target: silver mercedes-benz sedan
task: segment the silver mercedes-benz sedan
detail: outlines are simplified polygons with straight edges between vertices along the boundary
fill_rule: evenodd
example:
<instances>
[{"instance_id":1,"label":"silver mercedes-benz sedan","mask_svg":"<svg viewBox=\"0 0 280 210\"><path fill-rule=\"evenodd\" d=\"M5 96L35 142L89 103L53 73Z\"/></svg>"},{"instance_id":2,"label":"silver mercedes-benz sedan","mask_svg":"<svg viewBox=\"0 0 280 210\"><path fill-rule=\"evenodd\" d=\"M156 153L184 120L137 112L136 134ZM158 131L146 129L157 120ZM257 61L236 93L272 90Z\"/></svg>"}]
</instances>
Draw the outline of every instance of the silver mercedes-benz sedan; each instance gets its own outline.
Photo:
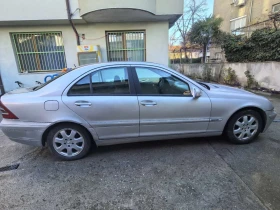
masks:
<instances>
[{"instance_id":1,"label":"silver mercedes-benz sedan","mask_svg":"<svg viewBox=\"0 0 280 210\"><path fill-rule=\"evenodd\" d=\"M81 158L87 154L93 144L99 146L133 142L181 138L215 136L225 134L231 142L242 144L251 142L262 132L266 130L276 116L273 105L265 98L240 89L220 85L196 82L177 72L166 67L157 64L140 62L118 62L89 65L81 67L61 75L42 85L32 88L17 89L6 94L1 97L1 109L3 117L1 124L2 131L12 140L21 143L37 146L43 146L47 145L54 155L65 160L73 160Z\"/></svg>"}]
</instances>

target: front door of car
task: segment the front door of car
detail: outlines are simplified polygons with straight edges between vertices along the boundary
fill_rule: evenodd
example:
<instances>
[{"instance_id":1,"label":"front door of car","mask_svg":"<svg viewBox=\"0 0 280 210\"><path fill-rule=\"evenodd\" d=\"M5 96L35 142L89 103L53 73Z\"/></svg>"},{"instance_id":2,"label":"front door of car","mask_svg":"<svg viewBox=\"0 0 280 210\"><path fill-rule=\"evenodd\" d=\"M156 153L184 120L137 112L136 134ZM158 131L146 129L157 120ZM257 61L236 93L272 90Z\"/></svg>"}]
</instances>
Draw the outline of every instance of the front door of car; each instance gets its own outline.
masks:
<instances>
[{"instance_id":1,"label":"front door of car","mask_svg":"<svg viewBox=\"0 0 280 210\"><path fill-rule=\"evenodd\" d=\"M206 132L209 122L211 107L211 102L207 95L202 90L202 95L198 98L193 98L191 94L191 88L196 87L192 84L184 81L162 69L158 69L147 67L136 66L133 70L133 75L138 96L138 100L140 109L140 136L169 135L186 134Z\"/></svg>"},{"instance_id":2,"label":"front door of car","mask_svg":"<svg viewBox=\"0 0 280 210\"><path fill-rule=\"evenodd\" d=\"M137 137L139 136L139 107L137 97L134 91L133 83L130 79L129 67L108 67L105 69L101 69L93 72L85 76L76 82L69 90L67 94L63 96L63 102L76 113L87 121L95 130L100 140L120 138Z\"/></svg>"}]
</instances>

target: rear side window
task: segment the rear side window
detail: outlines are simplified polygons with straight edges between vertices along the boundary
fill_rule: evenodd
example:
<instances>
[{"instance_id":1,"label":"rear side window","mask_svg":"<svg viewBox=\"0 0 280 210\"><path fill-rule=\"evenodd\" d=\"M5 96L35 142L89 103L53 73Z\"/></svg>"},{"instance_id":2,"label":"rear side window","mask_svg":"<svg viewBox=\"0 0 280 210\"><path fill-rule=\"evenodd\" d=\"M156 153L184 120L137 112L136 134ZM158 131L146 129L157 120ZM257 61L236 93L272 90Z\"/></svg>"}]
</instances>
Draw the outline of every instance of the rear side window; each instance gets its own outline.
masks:
<instances>
[{"instance_id":1,"label":"rear side window","mask_svg":"<svg viewBox=\"0 0 280 210\"><path fill-rule=\"evenodd\" d=\"M130 94L130 90L129 85L127 69L125 68L107 68L109 69L105 69L94 72L88 75L82 79L80 80L74 85L72 87L68 93L70 95L86 95L90 94L105 95L128 94Z\"/></svg>"},{"instance_id":2,"label":"rear side window","mask_svg":"<svg viewBox=\"0 0 280 210\"><path fill-rule=\"evenodd\" d=\"M87 75L87 76L78 81L70 90L68 94L73 95L86 95L91 93L90 84L90 75Z\"/></svg>"},{"instance_id":3,"label":"rear side window","mask_svg":"<svg viewBox=\"0 0 280 210\"><path fill-rule=\"evenodd\" d=\"M129 88L128 76L127 71L125 68L114 68L110 69L107 69L98 71L93 73L91 79L92 77L92 93L95 94L128 94L130 93Z\"/></svg>"}]
</instances>

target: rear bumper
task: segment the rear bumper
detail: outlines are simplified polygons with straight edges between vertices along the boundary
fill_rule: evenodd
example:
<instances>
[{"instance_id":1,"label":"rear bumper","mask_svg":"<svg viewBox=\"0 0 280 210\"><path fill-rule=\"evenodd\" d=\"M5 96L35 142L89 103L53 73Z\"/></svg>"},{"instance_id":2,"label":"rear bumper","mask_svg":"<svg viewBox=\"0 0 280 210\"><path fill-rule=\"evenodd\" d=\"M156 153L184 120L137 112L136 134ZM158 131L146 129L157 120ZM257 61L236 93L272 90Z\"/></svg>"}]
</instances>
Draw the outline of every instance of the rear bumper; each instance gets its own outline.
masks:
<instances>
[{"instance_id":1,"label":"rear bumper","mask_svg":"<svg viewBox=\"0 0 280 210\"><path fill-rule=\"evenodd\" d=\"M275 111L273 110L271 111L266 111L266 117L267 117L266 121L266 125L263 131L264 132L265 132L276 117L277 115Z\"/></svg>"},{"instance_id":2,"label":"rear bumper","mask_svg":"<svg viewBox=\"0 0 280 210\"><path fill-rule=\"evenodd\" d=\"M15 120L3 119L0 124L0 127L5 135L11 140L20 143L35 146L43 146L42 143L42 136L44 132L50 124L51 123L46 123L28 122L24 122L17 120Z\"/></svg>"}]
</instances>

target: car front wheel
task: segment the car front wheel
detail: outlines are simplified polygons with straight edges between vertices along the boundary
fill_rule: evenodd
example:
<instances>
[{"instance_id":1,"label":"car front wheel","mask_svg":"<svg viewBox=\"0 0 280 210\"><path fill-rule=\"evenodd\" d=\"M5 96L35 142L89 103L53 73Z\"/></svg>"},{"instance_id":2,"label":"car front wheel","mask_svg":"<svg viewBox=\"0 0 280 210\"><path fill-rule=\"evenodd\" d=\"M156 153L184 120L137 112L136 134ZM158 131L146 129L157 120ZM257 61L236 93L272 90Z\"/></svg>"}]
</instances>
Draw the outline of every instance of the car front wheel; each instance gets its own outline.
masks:
<instances>
[{"instance_id":1,"label":"car front wheel","mask_svg":"<svg viewBox=\"0 0 280 210\"><path fill-rule=\"evenodd\" d=\"M91 147L91 139L87 132L86 133L85 129L77 125L71 124L62 124L53 128L49 133L47 137L47 143L49 148L54 155L59 158L65 160L76 160L82 158L87 155Z\"/></svg>"},{"instance_id":2,"label":"car front wheel","mask_svg":"<svg viewBox=\"0 0 280 210\"><path fill-rule=\"evenodd\" d=\"M244 144L249 143L256 139L261 131L261 129L263 125L262 119L259 113L253 110L244 110L235 114L230 120L226 128L226 134L229 140L234 143L240 144Z\"/></svg>"}]
</instances>

